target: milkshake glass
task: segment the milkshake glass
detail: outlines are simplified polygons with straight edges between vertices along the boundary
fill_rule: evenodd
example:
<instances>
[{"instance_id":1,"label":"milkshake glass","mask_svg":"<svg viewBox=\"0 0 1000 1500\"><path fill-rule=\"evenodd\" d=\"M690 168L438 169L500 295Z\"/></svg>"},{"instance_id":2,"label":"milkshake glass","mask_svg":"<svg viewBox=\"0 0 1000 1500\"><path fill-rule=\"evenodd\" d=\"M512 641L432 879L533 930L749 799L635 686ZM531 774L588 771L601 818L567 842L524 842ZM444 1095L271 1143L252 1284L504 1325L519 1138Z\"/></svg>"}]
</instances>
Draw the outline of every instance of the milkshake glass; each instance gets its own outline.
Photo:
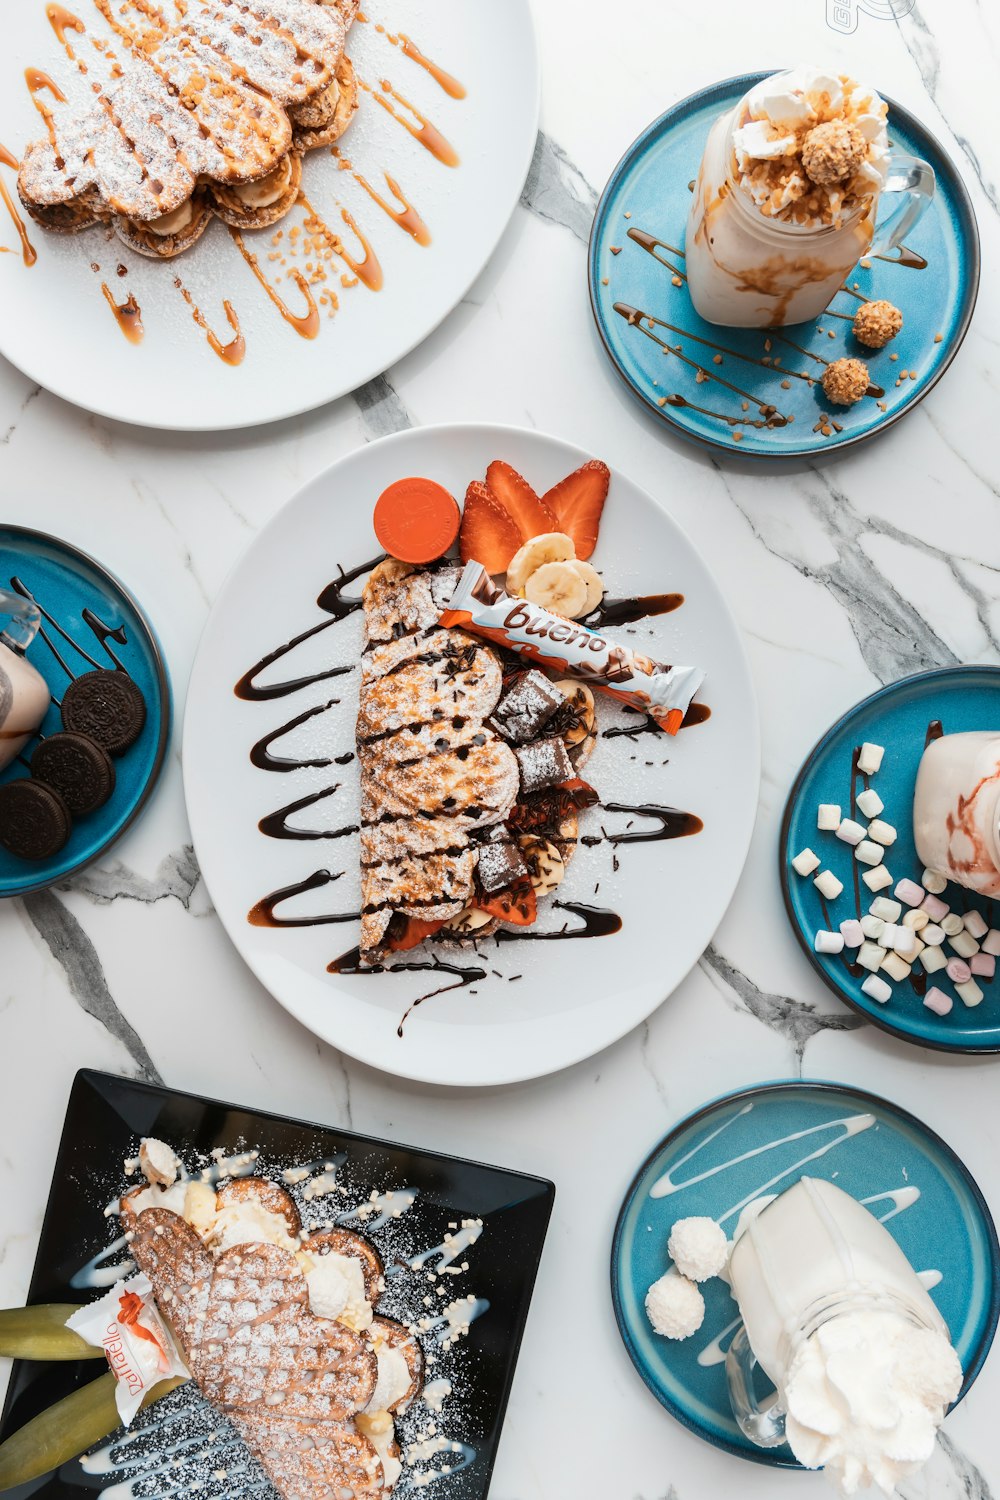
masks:
<instances>
[{"instance_id":1,"label":"milkshake glass","mask_svg":"<svg viewBox=\"0 0 1000 1500\"><path fill-rule=\"evenodd\" d=\"M50 703L50 693L43 677L26 659L24 654L37 632L42 617L35 602L0 589L0 619L7 616L7 624L0 632L0 772L13 761L41 725Z\"/></svg>"}]
</instances>

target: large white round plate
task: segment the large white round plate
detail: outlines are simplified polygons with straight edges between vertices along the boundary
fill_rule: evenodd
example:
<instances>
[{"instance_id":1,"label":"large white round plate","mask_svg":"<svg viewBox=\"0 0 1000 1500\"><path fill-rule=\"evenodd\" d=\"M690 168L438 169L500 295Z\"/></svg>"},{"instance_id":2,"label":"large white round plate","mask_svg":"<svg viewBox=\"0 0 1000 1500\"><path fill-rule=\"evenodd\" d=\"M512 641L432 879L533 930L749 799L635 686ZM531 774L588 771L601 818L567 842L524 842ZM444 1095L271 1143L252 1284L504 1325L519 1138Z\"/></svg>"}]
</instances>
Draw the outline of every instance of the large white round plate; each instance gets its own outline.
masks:
<instances>
[{"instance_id":1,"label":"large white round plate","mask_svg":"<svg viewBox=\"0 0 1000 1500\"><path fill-rule=\"evenodd\" d=\"M279 1002L316 1034L358 1059L390 1072L436 1084L491 1086L544 1075L598 1052L641 1022L673 991L707 946L732 896L750 842L759 782L758 713L737 625L704 562L674 522L634 483L614 472L594 560L612 597L677 591L685 600L674 612L634 625L629 641L660 660L702 665L708 674L700 697L712 715L671 740L659 731L601 738L583 773L608 804L655 804L692 813L704 823L701 833L668 841L607 843L600 835L655 833L659 821L631 812L591 811L582 815L580 833L595 840L579 847L556 899L618 914L621 930L592 940L484 942L480 950L447 948L440 958L483 975L465 985L450 971L331 975L326 966L357 943L357 922L279 928L251 925L247 914L264 898L325 870L337 878L284 902L276 910L281 919L357 912L360 900L357 837L328 835L358 823L359 787L353 748L362 618L356 613L333 623L317 602L342 567L349 571L379 556L369 517L381 489L402 475L427 474L459 496L494 458L504 458L542 492L590 456L553 437L501 426L457 425L407 431L354 452L307 485L258 536L222 589L199 648L189 690L184 742L185 790L197 854L217 911L244 959ZM260 820L339 782L339 790L273 821L328 834L326 838L273 838L259 831ZM335 698L334 707L306 718L266 748L270 758L326 764L270 771L251 763L250 750L281 727ZM256 674L255 685L280 695L246 701L233 688L260 661L299 636L302 642ZM580 928L583 918L567 908L548 910L539 929ZM643 724L605 699L601 727ZM399 1035L401 1019L416 999L447 986L413 1010ZM396 957L427 964L427 947ZM288 693L279 686L316 678Z\"/></svg>"},{"instance_id":2,"label":"large white round plate","mask_svg":"<svg viewBox=\"0 0 1000 1500\"><path fill-rule=\"evenodd\" d=\"M62 238L27 222L38 263L25 267L9 212L0 201L0 269L0 353L50 391L101 415L160 428L210 430L251 426L301 413L349 392L391 366L427 336L458 303L494 251L523 188L538 131L539 71L528 0L476 6L473 24L468 0L365 0L365 20L352 26L347 48L360 78L372 85L340 146L350 171L322 147L304 161L303 188L317 213L340 236L353 259L364 259L360 241L341 215L346 208L372 246L385 280L380 292L340 283L354 279L347 265L335 259L327 285L340 301L334 318L323 303L318 337L302 338L273 305L220 222L214 221L198 245L169 263L144 260L99 228ZM88 33L65 33L90 71L82 78L57 43L42 0L21 0L4 8L4 46L0 51L0 142L15 156L45 129L25 85L25 68L45 69L72 102L106 64L89 42L108 30L91 0L71 5ZM376 101L383 78L433 123L459 154L458 167L445 166ZM305 270L308 257L271 262L273 228L246 236L268 276L284 275L276 289L296 315L307 310L290 268ZM243 364L232 368L215 356L174 279L179 275L210 327L224 343L232 337L222 302L231 302L247 344ZM428 227L432 242L425 247L389 217L356 179L355 172L394 207L384 174L389 173ZM465 98L450 97L429 72L389 40L397 27L466 90ZM133 294L141 310L144 339L134 346L121 333L101 286L121 305ZM16 203L15 174L0 164L0 176ZM280 224L286 235L304 216L298 207Z\"/></svg>"}]
</instances>

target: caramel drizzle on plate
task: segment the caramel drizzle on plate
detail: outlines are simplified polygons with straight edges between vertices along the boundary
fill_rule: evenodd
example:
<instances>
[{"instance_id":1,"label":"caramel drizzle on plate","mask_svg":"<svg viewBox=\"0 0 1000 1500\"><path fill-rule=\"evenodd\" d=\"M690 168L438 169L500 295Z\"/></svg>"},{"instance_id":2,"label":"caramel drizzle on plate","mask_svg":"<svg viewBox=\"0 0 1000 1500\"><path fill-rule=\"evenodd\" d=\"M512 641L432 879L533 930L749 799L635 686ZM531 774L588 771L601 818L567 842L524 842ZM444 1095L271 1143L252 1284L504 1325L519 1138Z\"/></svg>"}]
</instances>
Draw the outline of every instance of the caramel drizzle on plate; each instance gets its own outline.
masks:
<instances>
[{"instance_id":1,"label":"caramel drizzle on plate","mask_svg":"<svg viewBox=\"0 0 1000 1500\"><path fill-rule=\"evenodd\" d=\"M403 54L420 66L433 78L447 95L454 99L463 99L467 97L467 90L461 82L426 55L409 36L401 32L397 34L390 33L381 23L375 23L374 30L385 36L386 40L396 47L400 48ZM360 14L355 18L359 20L365 19Z\"/></svg>"},{"instance_id":2,"label":"caramel drizzle on plate","mask_svg":"<svg viewBox=\"0 0 1000 1500\"><path fill-rule=\"evenodd\" d=\"M66 103L66 97L54 80L42 70L34 67L29 67L24 70L25 81L35 107L44 121L53 151L57 151L57 143L53 110L38 95L43 91L47 91L57 102ZM61 158L57 158L57 164L61 165Z\"/></svg>"},{"instance_id":3,"label":"caramel drizzle on plate","mask_svg":"<svg viewBox=\"0 0 1000 1500\"><path fill-rule=\"evenodd\" d=\"M125 302L121 304L117 303L114 295L106 282L102 282L102 292L115 317L117 323L125 338L134 346L143 342L145 332L141 316L141 309L134 295L130 293Z\"/></svg>"},{"instance_id":4,"label":"caramel drizzle on plate","mask_svg":"<svg viewBox=\"0 0 1000 1500\"><path fill-rule=\"evenodd\" d=\"M37 262L37 253L28 236L25 224L1 175L0 178L0 196L5 206L20 240L24 265L29 268ZM9 167L15 171L19 170L20 163L17 158L0 142L0 165Z\"/></svg>"},{"instance_id":5,"label":"caramel drizzle on plate","mask_svg":"<svg viewBox=\"0 0 1000 1500\"><path fill-rule=\"evenodd\" d=\"M372 96L380 106L440 162L449 167L458 167L460 159L456 150L432 122L385 79L381 80L381 92L376 91L372 86L359 78L359 86ZM400 104L413 115L414 122L407 118L390 101Z\"/></svg>"},{"instance_id":6,"label":"caramel drizzle on plate","mask_svg":"<svg viewBox=\"0 0 1000 1500\"><path fill-rule=\"evenodd\" d=\"M223 300L223 308L234 336L229 342L224 344L208 323L203 313L195 302L191 293L177 275L174 279L174 286L181 294L191 311L193 320L200 329L205 333L208 344L216 355L226 364L232 367L239 366L243 361L246 351L246 343L242 333L238 316L228 300Z\"/></svg>"},{"instance_id":7,"label":"caramel drizzle on plate","mask_svg":"<svg viewBox=\"0 0 1000 1500\"><path fill-rule=\"evenodd\" d=\"M294 314L270 282L260 266L257 256L247 248L241 232L233 227L227 226L234 242L259 283L286 322L303 338L315 340L320 330L320 318L317 304L308 283L302 273L294 267L290 273L307 301L307 313L303 316Z\"/></svg>"},{"instance_id":8,"label":"caramel drizzle on plate","mask_svg":"<svg viewBox=\"0 0 1000 1500\"><path fill-rule=\"evenodd\" d=\"M330 248L371 291L379 291L384 284L384 276L380 262L373 247L346 207L341 207L341 218L358 238L364 253L362 260L357 260L348 252L340 235L325 222L306 195L300 191L297 202L305 209L305 226L311 234L320 236Z\"/></svg>"},{"instance_id":9,"label":"caramel drizzle on plate","mask_svg":"<svg viewBox=\"0 0 1000 1500\"><path fill-rule=\"evenodd\" d=\"M396 180L387 171L383 172L388 189L400 207L395 209L353 166L350 161L343 157L336 146L331 149L342 170L348 170L356 181L385 213L420 245L426 247L432 242L432 237L426 224L416 209L406 197Z\"/></svg>"}]
</instances>

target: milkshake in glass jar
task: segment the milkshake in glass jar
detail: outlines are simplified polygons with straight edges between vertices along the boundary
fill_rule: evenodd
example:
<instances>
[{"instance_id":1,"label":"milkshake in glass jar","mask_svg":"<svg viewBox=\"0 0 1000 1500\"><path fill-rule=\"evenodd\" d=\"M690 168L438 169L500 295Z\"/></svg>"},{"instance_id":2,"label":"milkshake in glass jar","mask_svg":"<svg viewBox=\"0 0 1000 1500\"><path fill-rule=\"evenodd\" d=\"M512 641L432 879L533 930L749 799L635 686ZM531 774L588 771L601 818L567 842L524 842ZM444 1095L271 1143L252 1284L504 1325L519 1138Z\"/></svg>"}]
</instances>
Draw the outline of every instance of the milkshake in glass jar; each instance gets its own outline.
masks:
<instances>
[{"instance_id":1,"label":"milkshake in glass jar","mask_svg":"<svg viewBox=\"0 0 1000 1500\"><path fill-rule=\"evenodd\" d=\"M906 195L897 210L880 227L878 237L882 249L898 245L933 196L934 172L926 163L890 152L885 102L872 90L813 68L801 67L763 79L714 123L705 147L688 220L685 252L689 290L696 310L707 322L726 326L777 327L818 318L861 257L874 250L878 201L884 189Z\"/></svg>"},{"instance_id":2,"label":"milkshake in glass jar","mask_svg":"<svg viewBox=\"0 0 1000 1500\"><path fill-rule=\"evenodd\" d=\"M941 1315L894 1238L864 1206L829 1181L805 1178L766 1205L737 1238L729 1262L729 1278L744 1321L727 1354L727 1378L734 1412L743 1432L760 1446L771 1447L787 1440L800 1464L823 1468L845 1496L873 1483L890 1495L901 1479L917 1471L932 1454L939 1425L961 1389L962 1371ZM756 1398L752 1372L758 1363L778 1391L771 1405Z\"/></svg>"},{"instance_id":3,"label":"milkshake in glass jar","mask_svg":"<svg viewBox=\"0 0 1000 1500\"><path fill-rule=\"evenodd\" d=\"M919 766L914 794L913 829L917 853L924 865L960 885L987 897L1000 897L1000 732L985 731L942 735L928 743Z\"/></svg>"}]
</instances>

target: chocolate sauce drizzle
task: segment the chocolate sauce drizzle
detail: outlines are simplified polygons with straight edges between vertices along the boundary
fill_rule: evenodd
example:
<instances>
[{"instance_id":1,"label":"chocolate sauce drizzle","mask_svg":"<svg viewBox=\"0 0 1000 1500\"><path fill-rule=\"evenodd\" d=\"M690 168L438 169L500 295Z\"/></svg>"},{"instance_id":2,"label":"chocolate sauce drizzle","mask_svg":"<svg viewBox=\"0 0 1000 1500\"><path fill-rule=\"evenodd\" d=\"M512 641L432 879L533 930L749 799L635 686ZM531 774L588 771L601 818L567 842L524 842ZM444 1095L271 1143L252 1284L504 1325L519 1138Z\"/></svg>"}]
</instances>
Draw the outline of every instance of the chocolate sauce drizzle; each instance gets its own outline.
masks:
<instances>
[{"instance_id":1,"label":"chocolate sauce drizzle","mask_svg":"<svg viewBox=\"0 0 1000 1500\"><path fill-rule=\"evenodd\" d=\"M607 626L615 627L633 623L652 617L671 613L683 605L685 596L680 593L664 593L660 594L618 599L604 598L601 603L584 621L590 628L599 630Z\"/></svg>"},{"instance_id":2,"label":"chocolate sauce drizzle","mask_svg":"<svg viewBox=\"0 0 1000 1500\"><path fill-rule=\"evenodd\" d=\"M307 927L348 922L360 919L360 912L333 913L296 917L281 917L276 915L276 908L286 901L309 891L322 888L341 879L344 872L332 872L328 870L318 870L302 881L279 889L258 901L248 914L248 920L251 925L267 928L284 928Z\"/></svg>"},{"instance_id":3,"label":"chocolate sauce drizzle","mask_svg":"<svg viewBox=\"0 0 1000 1500\"><path fill-rule=\"evenodd\" d=\"M660 725L652 718L635 709L626 708L625 711L639 722L610 726L600 732L603 739L627 738L633 739L643 734L663 735L663 731ZM682 721L681 729L693 727L705 722L711 717L711 709L709 705L693 701L689 706Z\"/></svg>"},{"instance_id":4,"label":"chocolate sauce drizzle","mask_svg":"<svg viewBox=\"0 0 1000 1500\"><path fill-rule=\"evenodd\" d=\"M262 687L256 684L255 679L270 666L281 660L299 645L362 608L362 598L345 596L343 591L346 586L369 572L383 558L383 554L347 572L341 572L341 576L323 589L317 600L317 606L329 616L262 658L238 681L234 688L235 695L243 701L265 701L288 696L316 682L348 674L355 669L351 665L334 667L322 672Z\"/></svg>"}]
</instances>

